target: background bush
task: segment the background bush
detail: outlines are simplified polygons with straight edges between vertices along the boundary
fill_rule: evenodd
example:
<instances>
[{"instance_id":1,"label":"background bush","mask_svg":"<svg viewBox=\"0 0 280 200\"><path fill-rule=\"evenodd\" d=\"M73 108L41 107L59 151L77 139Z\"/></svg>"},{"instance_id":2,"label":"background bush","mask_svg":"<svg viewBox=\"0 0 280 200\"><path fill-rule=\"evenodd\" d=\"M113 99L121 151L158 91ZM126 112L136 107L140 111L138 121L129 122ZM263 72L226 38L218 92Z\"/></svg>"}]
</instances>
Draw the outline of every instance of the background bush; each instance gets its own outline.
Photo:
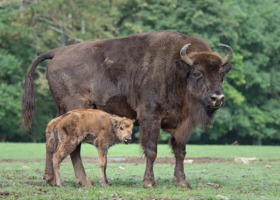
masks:
<instances>
[{"instance_id":1,"label":"background bush","mask_svg":"<svg viewBox=\"0 0 280 200\"><path fill-rule=\"evenodd\" d=\"M35 57L49 49L85 41L125 36L151 30L171 29L186 34L201 37L208 41L214 49L224 55L226 53L217 47L219 43L229 44L234 49L234 56L232 60L233 68L226 78L223 85L225 94L227 98L225 107L219 110L211 127L205 131L196 130L191 139L190 143L230 143L237 141L242 144L275 144L280 142L280 70L279 66L280 60L279 54L280 50L280 28L279 24L280 14L280 2L275 0L262 1L258 0L241 1L237 0L199 0L195 1L175 0L112 0L108 1L94 0L20 0L1 0L0 5L0 91L1 96L0 105L0 137L2 141L44 141L44 130L48 120L55 116L56 112L44 75L44 65L40 66L35 77L37 105L36 118L30 133L19 129L21 86L28 66ZM165 134L161 134L161 142L165 142L169 139Z\"/></svg>"}]
</instances>

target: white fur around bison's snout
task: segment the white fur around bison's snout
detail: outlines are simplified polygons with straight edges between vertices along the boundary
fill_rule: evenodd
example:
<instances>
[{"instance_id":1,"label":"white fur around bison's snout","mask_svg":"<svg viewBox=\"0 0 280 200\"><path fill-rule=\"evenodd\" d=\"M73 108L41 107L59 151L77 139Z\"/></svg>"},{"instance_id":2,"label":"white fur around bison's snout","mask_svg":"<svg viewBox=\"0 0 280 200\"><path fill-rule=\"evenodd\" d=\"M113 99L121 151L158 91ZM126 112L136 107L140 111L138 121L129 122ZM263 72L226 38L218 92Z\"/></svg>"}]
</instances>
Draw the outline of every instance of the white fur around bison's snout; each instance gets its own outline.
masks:
<instances>
[{"instance_id":1,"label":"white fur around bison's snout","mask_svg":"<svg viewBox=\"0 0 280 200\"><path fill-rule=\"evenodd\" d=\"M63 186L60 177L60 163L70 154L74 166L77 182L83 186L90 186L94 184L85 176L76 171L77 167L85 172L83 165L76 166L76 157L72 155L72 151L80 151L81 142L86 142L95 145L98 150L98 156L100 175L100 182L102 186L108 186L108 181L106 175L107 154L109 147L121 141L127 143L131 141L132 130L134 121L127 118L115 116L99 110L86 109L88 110L74 110L50 121L46 130L46 165L44 178L50 185Z\"/></svg>"}]
</instances>

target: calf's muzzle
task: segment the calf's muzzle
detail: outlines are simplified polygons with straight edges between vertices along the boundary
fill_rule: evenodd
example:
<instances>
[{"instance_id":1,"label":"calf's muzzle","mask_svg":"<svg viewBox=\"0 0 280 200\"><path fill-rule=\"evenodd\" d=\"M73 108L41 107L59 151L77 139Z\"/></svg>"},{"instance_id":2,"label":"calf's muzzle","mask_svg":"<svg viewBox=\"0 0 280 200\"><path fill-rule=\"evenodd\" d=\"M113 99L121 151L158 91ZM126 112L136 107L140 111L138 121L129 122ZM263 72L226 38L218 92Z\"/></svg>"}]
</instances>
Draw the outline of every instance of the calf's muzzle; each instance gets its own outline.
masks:
<instances>
[{"instance_id":1,"label":"calf's muzzle","mask_svg":"<svg viewBox=\"0 0 280 200\"><path fill-rule=\"evenodd\" d=\"M128 135L124 137L124 143L127 144L131 142L132 140L132 139L131 135Z\"/></svg>"}]
</instances>

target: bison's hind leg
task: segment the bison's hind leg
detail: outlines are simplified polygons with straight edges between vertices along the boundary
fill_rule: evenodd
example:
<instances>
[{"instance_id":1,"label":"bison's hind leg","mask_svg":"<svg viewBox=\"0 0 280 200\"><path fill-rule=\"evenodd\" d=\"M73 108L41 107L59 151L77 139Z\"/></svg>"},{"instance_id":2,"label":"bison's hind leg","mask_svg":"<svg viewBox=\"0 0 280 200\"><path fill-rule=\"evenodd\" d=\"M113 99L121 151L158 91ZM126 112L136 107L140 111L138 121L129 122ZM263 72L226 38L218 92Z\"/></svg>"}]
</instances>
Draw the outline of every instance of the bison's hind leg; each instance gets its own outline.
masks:
<instances>
[{"instance_id":1,"label":"bison's hind leg","mask_svg":"<svg viewBox=\"0 0 280 200\"><path fill-rule=\"evenodd\" d=\"M78 184L79 184L84 187L85 186L93 186L94 183L87 178L85 170L83 166L83 165L80 154L81 144L78 144L77 146L71 154L70 153L72 163L74 168L76 179Z\"/></svg>"}]
</instances>

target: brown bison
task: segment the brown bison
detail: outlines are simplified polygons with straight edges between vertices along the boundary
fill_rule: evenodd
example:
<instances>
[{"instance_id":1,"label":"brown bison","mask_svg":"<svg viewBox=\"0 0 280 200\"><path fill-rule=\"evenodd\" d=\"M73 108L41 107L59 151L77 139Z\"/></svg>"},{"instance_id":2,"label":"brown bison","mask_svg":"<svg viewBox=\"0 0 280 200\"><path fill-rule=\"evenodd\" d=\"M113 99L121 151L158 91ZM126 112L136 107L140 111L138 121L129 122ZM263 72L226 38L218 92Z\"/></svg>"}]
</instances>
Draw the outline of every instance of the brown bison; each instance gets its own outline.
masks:
<instances>
[{"instance_id":1,"label":"brown bison","mask_svg":"<svg viewBox=\"0 0 280 200\"><path fill-rule=\"evenodd\" d=\"M46 130L46 165L44 178L51 185L62 186L59 169L60 169L60 163L71 153L72 153L81 142L86 142L97 147L98 151L98 158L100 173L100 182L102 186L108 186L108 182L106 174L107 154L109 147L121 141L127 144L127 143L131 141L132 130L134 121L126 118L108 114L108 113L98 110L87 109L85 110L80 109L76 110L70 111L65 114L50 121ZM87 179L81 180L77 176L77 182L84 186L89 185L93 185L93 183Z\"/></svg>"},{"instance_id":2,"label":"brown bison","mask_svg":"<svg viewBox=\"0 0 280 200\"><path fill-rule=\"evenodd\" d=\"M224 96L222 90L222 82L225 75L231 68L229 61L232 55L232 49L226 45L219 45L227 50L227 55L223 58L217 53L212 51L209 46L204 40L186 35L173 31L154 31L145 33L133 35L127 37L76 44L51 50L41 55L33 61L26 75L22 100L22 124L29 129L34 116L34 96L32 75L37 65L45 59L51 59L46 70L46 76L60 116L70 110L81 108L96 108L114 114L137 120L140 126L140 141L146 157L146 168L143 183L143 187L152 187L156 185L153 170L153 165L157 155L157 143L161 127L171 134L171 146L176 159L174 174L174 181L176 185L186 185L183 161L186 153L185 148L187 138L195 127L208 125L213 117L216 110L224 104ZM85 175L79 154L80 146L70 155L80 181L84 179Z\"/></svg>"}]
</instances>

